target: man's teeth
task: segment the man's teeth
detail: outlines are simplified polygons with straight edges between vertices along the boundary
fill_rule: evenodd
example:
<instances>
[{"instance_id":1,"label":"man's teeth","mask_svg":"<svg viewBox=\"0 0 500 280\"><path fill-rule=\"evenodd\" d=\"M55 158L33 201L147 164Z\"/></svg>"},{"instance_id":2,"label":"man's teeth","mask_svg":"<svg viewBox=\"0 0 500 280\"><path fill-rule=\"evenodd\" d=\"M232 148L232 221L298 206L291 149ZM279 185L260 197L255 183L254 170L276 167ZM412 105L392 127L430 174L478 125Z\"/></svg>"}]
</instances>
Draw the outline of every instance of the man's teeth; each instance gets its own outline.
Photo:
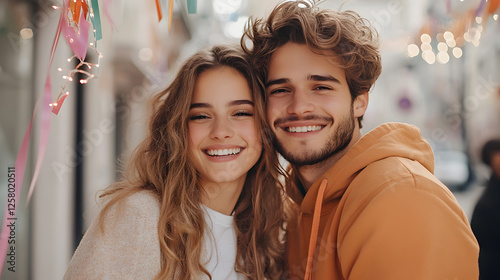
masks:
<instances>
[{"instance_id":1,"label":"man's teeth","mask_svg":"<svg viewBox=\"0 0 500 280\"><path fill-rule=\"evenodd\" d=\"M211 156L224 156L238 154L241 152L241 148L232 148L230 149L225 149L211 150L207 150L207 154L208 154Z\"/></svg>"},{"instance_id":2,"label":"man's teeth","mask_svg":"<svg viewBox=\"0 0 500 280\"><path fill-rule=\"evenodd\" d=\"M312 126L308 126L292 127L288 127L287 130L289 132L308 132L320 130L322 127L323 126L318 126L314 125Z\"/></svg>"}]
</instances>

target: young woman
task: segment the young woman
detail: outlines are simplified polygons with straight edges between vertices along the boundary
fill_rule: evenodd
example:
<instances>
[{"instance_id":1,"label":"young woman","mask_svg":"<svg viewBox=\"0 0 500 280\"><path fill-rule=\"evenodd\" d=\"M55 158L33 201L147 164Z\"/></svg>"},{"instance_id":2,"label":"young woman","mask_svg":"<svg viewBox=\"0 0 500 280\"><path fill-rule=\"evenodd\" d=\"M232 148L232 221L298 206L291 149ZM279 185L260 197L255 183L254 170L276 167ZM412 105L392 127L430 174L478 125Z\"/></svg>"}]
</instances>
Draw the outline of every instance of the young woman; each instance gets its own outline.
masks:
<instances>
[{"instance_id":1,"label":"young woman","mask_svg":"<svg viewBox=\"0 0 500 280\"><path fill-rule=\"evenodd\" d=\"M227 46L217 46L207 51L200 51L185 62L172 84L153 99L155 107L146 138L135 151L124 181L114 184L101 196L107 203L100 215L85 234L69 265L64 279L279 279L283 271L283 250L281 236L284 218L282 185L277 181L280 169L277 156L272 147L271 137L264 114L264 105L258 84L244 55L239 49Z\"/></svg>"}]
</instances>

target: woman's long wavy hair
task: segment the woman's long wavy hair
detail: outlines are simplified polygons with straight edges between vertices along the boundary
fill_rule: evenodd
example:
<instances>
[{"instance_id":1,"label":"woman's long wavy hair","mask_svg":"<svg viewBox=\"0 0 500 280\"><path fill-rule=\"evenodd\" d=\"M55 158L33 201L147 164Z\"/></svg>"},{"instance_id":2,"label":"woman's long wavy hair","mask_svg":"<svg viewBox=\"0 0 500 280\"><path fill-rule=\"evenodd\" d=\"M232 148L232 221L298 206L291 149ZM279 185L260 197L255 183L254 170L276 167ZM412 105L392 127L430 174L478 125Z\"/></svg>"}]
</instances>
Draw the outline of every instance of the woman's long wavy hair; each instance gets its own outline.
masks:
<instances>
[{"instance_id":1,"label":"woman's long wavy hair","mask_svg":"<svg viewBox=\"0 0 500 280\"><path fill-rule=\"evenodd\" d=\"M362 93L369 91L381 73L381 58L378 48L378 33L372 29L366 19L362 18L354 11L337 11L330 9L321 9L317 6L321 1L310 0L308 1L300 0L298 1L282 1L271 13L267 19L257 18L250 18L241 40L241 46L252 58L258 77L265 82L268 75L268 67L273 53L280 47L289 42L308 45L312 51L326 56L328 52L332 52L340 61L345 73L352 100ZM363 115L357 119L361 129ZM251 46L247 46L247 42L251 42Z\"/></svg>"},{"instance_id":2,"label":"woman's long wavy hair","mask_svg":"<svg viewBox=\"0 0 500 280\"><path fill-rule=\"evenodd\" d=\"M237 241L237 259L235 269L253 279L280 279L284 268L284 250L282 240L284 217L283 197L284 192L278 176L283 172L272 146L271 133L265 118L265 109L258 82L253 73L246 56L239 48L230 46L216 46L208 50L200 51L185 62L169 87L155 96L153 100L154 107L147 136L135 150L124 174L125 179L110 186L101 196L112 195L100 215L101 227L105 212L113 205L134 193L143 190L150 190L157 195L161 203L158 231L162 260L162 268L156 279L198 279L204 274L212 278L202 263L203 237L207 230L201 203L205 193L199 183L198 174L188 156L188 114L196 81L202 72L223 67L232 67L241 73L247 80L252 91L256 120L261 129L261 136L263 140L263 151L258 161L249 171L241 194L235 206L234 213Z\"/></svg>"}]
</instances>

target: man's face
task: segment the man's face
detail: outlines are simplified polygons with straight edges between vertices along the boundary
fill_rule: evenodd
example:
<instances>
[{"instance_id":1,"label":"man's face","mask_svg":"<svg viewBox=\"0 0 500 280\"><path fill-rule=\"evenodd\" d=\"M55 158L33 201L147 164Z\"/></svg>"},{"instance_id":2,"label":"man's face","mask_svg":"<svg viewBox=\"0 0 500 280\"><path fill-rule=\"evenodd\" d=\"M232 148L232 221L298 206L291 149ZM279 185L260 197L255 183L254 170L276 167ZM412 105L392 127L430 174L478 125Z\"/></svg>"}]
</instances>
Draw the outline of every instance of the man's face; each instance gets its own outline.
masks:
<instances>
[{"instance_id":1,"label":"man's face","mask_svg":"<svg viewBox=\"0 0 500 280\"><path fill-rule=\"evenodd\" d=\"M355 129L359 130L356 118L364 114L368 99L368 94L366 93L357 98L353 104L343 68L335 58L315 53L305 44L298 44L290 42L279 48L272 56L269 67L269 74L266 84L266 91L268 96L267 111L268 120L276 137L276 147L282 156L291 163L296 166L312 165L321 162L338 154L342 151L351 143Z\"/></svg>"},{"instance_id":2,"label":"man's face","mask_svg":"<svg viewBox=\"0 0 500 280\"><path fill-rule=\"evenodd\" d=\"M499 178L500 178L500 151L496 151L498 152L493 153L491 157L491 167L495 175Z\"/></svg>"}]
</instances>

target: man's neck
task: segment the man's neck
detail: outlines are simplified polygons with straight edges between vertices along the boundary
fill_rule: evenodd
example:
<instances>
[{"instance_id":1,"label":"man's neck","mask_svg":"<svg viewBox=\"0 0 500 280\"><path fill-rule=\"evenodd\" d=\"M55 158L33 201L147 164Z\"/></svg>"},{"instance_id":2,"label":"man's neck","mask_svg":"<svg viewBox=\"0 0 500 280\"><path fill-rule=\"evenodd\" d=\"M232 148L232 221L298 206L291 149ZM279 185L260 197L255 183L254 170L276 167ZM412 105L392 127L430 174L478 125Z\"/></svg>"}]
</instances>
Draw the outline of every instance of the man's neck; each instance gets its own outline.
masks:
<instances>
[{"instance_id":1,"label":"man's neck","mask_svg":"<svg viewBox=\"0 0 500 280\"><path fill-rule=\"evenodd\" d=\"M350 142L348 146L343 150L327 159L321 162L311 165L297 167L299 179L303 186L306 192L307 192L314 182L324 174L340 160L358 141L362 137L361 133L359 129L356 124L356 128L354 131L353 137Z\"/></svg>"},{"instance_id":2,"label":"man's neck","mask_svg":"<svg viewBox=\"0 0 500 280\"><path fill-rule=\"evenodd\" d=\"M312 165L302 166L297 168L298 172L298 177L304 188L306 192L307 192L314 182L330 169L347 151L346 149L338 154L331 157L319 163Z\"/></svg>"}]
</instances>

